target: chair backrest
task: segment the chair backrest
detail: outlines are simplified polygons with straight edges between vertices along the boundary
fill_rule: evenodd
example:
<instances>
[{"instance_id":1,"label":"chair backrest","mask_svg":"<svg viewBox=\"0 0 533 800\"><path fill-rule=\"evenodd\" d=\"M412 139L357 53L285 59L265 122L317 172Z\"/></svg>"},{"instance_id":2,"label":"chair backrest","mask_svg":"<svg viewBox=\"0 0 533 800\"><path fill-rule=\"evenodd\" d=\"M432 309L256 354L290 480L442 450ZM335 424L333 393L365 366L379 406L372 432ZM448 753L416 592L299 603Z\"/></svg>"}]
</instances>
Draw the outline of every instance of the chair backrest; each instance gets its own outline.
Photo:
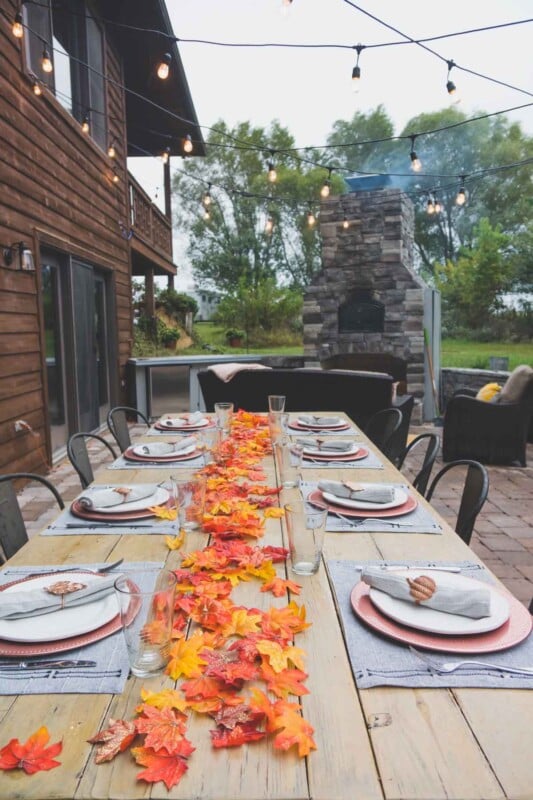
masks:
<instances>
[{"instance_id":1,"label":"chair backrest","mask_svg":"<svg viewBox=\"0 0 533 800\"><path fill-rule=\"evenodd\" d=\"M90 433L80 432L70 436L67 445L67 454L73 466L80 478L81 484L84 489L94 480L94 476L88 453L86 439L92 439L96 440L104 445L111 453L114 459L118 456L112 446L100 435Z\"/></svg>"},{"instance_id":2,"label":"chair backrest","mask_svg":"<svg viewBox=\"0 0 533 800\"><path fill-rule=\"evenodd\" d=\"M150 425L149 420L142 412L135 408L124 406L118 406L111 409L107 416L107 423L109 430L123 453L131 444L130 432L127 420L128 416L133 416L137 419L142 419L149 428Z\"/></svg>"},{"instance_id":3,"label":"chair backrest","mask_svg":"<svg viewBox=\"0 0 533 800\"><path fill-rule=\"evenodd\" d=\"M0 543L5 559L10 558L28 541L28 537L24 520L21 512L13 483L19 479L26 479L36 481L47 487L53 494L60 508L64 509L64 503L57 489L44 477L31 473L12 473L10 474L0 475Z\"/></svg>"},{"instance_id":4,"label":"chair backrest","mask_svg":"<svg viewBox=\"0 0 533 800\"><path fill-rule=\"evenodd\" d=\"M387 458L392 452L392 446L394 443L394 435L400 428L402 421L402 412L396 408L388 408L377 412L369 419L364 429L365 433L368 437L380 450Z\"/></svg>"},{"instance_id":5,"label":"chair backrest","mask_svg":"<svg viewBox=\"0 0 533 800\"><path fill-rule=\"evenodd\" d=\"M406 458L412 451L421 447L425 442L426 448L421 468L417 473L412 482L413 486L423 495L425 494L430 475L440 446L440 439L437 434L429 433L424 433L419 435L408 444L400 458L398 465L399 470L403 466Z\"/></svg>"},{"instance_id":6,"label":"chair backrest","mask_svg":"<svg viewBox=\"0 0 533 800\"><path fill-rule=\"evenodd\" d=\"M464 542L469 545L476 518L484 504L488 494L489 486L489 477L486 468L477 461L466 459L461 459L450 463L441 469L433 479L426 495L426 499L430 501L433 496L435 488L444 475L450 471L466 466L467 470L456 523L455 530Z\"/></svg>"}]
</instances>

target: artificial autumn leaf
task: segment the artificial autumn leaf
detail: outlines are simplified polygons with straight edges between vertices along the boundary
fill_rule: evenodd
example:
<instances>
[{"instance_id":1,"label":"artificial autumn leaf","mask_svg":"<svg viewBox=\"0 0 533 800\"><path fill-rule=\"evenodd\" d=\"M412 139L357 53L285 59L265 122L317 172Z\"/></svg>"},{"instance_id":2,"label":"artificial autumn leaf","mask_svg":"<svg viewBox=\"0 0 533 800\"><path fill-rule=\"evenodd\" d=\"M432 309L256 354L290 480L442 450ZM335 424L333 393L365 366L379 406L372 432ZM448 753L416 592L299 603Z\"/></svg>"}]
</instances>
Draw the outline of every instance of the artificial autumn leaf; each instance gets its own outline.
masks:
<instances>
[{"instance_id":1,"label":"artificial autumn leaf","mask_svg":"<svg viewBox=\"0 0 533 800\"><path fill-rule=\"evenodd\" d=\"M253 712L249 706L242 704L235 706L224 706L214 714L214 718L218 726L233 730L237 725L252 722L256 723L262 719L263 715Z\"/></svg>"},{"instance_id":2,"label":"artificial autumn leaf","mask_svg":"<svg viewBox=\"0 0 533 800\"><path fill-rule=\"evenodd\" d=\"M233 729L219 728L210 731L212 745L216 748L240 746L245 743L262 739L266 736L266 732L258 730L253 723L245 723L241 725L236 725Z\"/></svg>"},{"instance_id":3,"label":"artificial autumn leaf","mask_svg":"<svg viewBox=\"0 0 533 800\"><path fill-rule=\"evenodd\" d=\"M124 751L131 743L134 739L137 733L135 724L133 722L121 719L114 721L111 717L109 727L101 731L86 741L92 744L98 744L94 761L99 764L112 760L117 754Z\"/></svg>"},{"instance_id":4,"label":"artificial autumn leaf","mask_svg":"<svg viewBox=\"0 0 533 800\"><path fill-rule=\"evenodd\" d=\"M262 630L269 636L273 637L280 636L288 640L292 640L294 634L302 631L309 627L310 623L305 623L305 606L298 607L296 603L292 601L286 607L282 608L273 607L263 614Z\"/></svg>"},{"instance_id":5,"label":"artificial autumn leaf","mask_svg":"<svg viewBox=\"0 0 533 800\"><path fill-rule=\"evenodd\" d=\"M141 688L141 698L144 704L152 706L159 709L168 708L173 708L183 712L186 710L186 702L181 692L175 689L164 689L157 693ZM142 707L138 707L136 712L141 713Z\"/></svg>"},{"instance_id":6,"label":"artificial autumn leaf","mask_svg":"<svg viewBox=\"0 0 533 800\"><path fill-rule=\"evenodd\" d=\"M279 705L282 709L280 714L276 716L275 723L278 728L283 728L274 739L274 746L278 749L288 750L291 746L298 745L298 753L300 757L307 756L312 749L316 749L316 745L312 737L314 729L301 715L300 710L300 706L297 704L284 703Z\"/></svg>"},{"instance_id":7,"label":"artificial autumn leaf","mask_svg":"<svg viewBox=\"0 0 533 800\"><path fill-rule=\"evenodd\" d=\"M267 696L263 692L256 688L251 689L251 697L249 701L249 707L254 713L263 715L266 720L266 729L268 733L277 730L275 704L271 703Z\"/></svg>"},{"instance_id":8,"label":"artificial autumn leaf","mask_svg":"<svg viewBox=\"0 0 533 800\"><path fill-rule=\"evenodd\" d=\"M258 673L255 665L248 662L242 662L238 660L238 653L227 650L222 651L208 652L202 652L208 664L205 669L205 675L218 678L231 686L240 686L243 680L251 680L257 677Z\"/></svg>"},{"instance_id":9,"label":"artificial autumn leaf","mask_svg":"<svg viewBox=\"0 0 533 800\"><path fill-rule=\"evenodd\" d=\"M34 774L40 771L53 769L61 764L53 759L63 750L61 741L47 747L50 737L47 727L42 726L22 744L17 738L11 739L0 751L0 770L21 769L28 774Z\"/></svg>"},{"instance_id":10,"label":"artificial autumn leaf","mask_svg":"<svg viewBox=\"0 0 533 800\"><path fill-rule=\"evenodd\" d=\"M198 623L204 628L211 630L216 630L225 626L231 621L231 614L227 607L220 601L202 597L198 601L190 613L191 619Z\"/></svg>"},{"instance_id":11,"label":"artificial autumn leaf","mask_svg":"<svg viewBox=\"0 0 533 800\"><path fill-rule=\"evenodd\" d=\"M137 774L137 779L153 783L160 781L164 782L168 790L177 784L188 768L186 760L195 749L187 739L183 739L179 742L179 746L172 754L163 749L156 751L148 747L132 748L131 752L137 763L148 768Z\"/></svg>"},{"instance_id":12,"label":"artificial autumn leaf","mask_svg":"<svg viewBox=\"0 0 533 800\"><path fill-rule=\"evenodd\" d=\"M202 666L206 663L199 655L199 650L205 647L203 637L192 637L189 640L179 639L171 645L169 662L166 669L166 673L175 681L182 675L186 677L195 677L202 674Z\"/></svg>"},{"instance_id":13,"label":"artificial autumn leaf","mask_svg":"<svg viewBox=\"0 0 533 800\"><path fill-rule=\"evenodd\" d=\"M167 535L165 539L166 545L170 551L177 550L181 548L185 541L186 533L185 529L182 529L179 534L173 537Z\"/></svg>"},{"instance_id":14,"label":"artificial autumn leaf","mask_svg":"<svg viewBox=\"0 0 533 800\"><path fill-rule=\"evenodd\" d=\"M271 640L262 640L257 642L256 647L257 651L268 658L269 663L273 670L278 673L288 668L290 662L299 669L303 669L303 658L305 651L295 646L282 647L279 643Z\"/></svg>"},{"instance_id":15,"label":"artificial autumn leaf","mask_svg":"<svg viewBox=\"0 0 533 800\"><path fill-rule=\"evenodd\" d=\"M150 706L144 706L142 710L143 714L135 720L135 726L138 732L146 735L145 746L150 747L157 751L164 747L170 753L174 752L186 733L185 716L171 708L158 709Z\"/></svg>"},{"instance_id":16,"label":"artificial autumn leaf","mask_svg":"<svg viewBox=\"0 0 533 800\"><path fill-rule=\"evenodd\" d=\"M275 577L275 578L266 583L261 587L260 591L263 592L271 591L274 596L279 597L284 595L288 591L297 595L301 593L302 586L290 580L283 579L279 577Z\"/></svg>"},{"instance_id":17,"label":"artificial autumn leaf","mask_svg":"<svg viewBox=\"0 0 533 800\"><path fill-rule=\"evenodd\" d=\"M166 506L155 506L153 507L148 507L148 510L152 512L154 516L160 519L167 520L175 520L177 517L177 510L174 508L170 508Z\"/></svg>"},{"instance_id":18,"label":"artificial autumn leaf","mask_svg":"<svg viewBox=\"0 0 533 800\"><path fill-rule=\"evenodd\" d=\"M259 624L262 618L260 613L255 614L244 608L236 608L231 615L231 621L223 627L222 634L227 637L234 635L244 637L251 633L255 633L259 631Z\"/></svg>"},{"instance_id":19,"label":"artificial autumn leaf","mask_svg":"<svg viewBox=\"0 0 533 800\"><path fill-rule=\"evenodd\" d=\"M271 691L278 697L285 699L290 694L301 696L309 693L309 691L302 683L308 676L304 671L296 669L285 669L280 672L276 672L264 661L259 669L262 677L267 683L267 688Z\"/></svg>"},{"instance_id":20,"label":"artificial autumn leaf","mask_svg":"<svg viewBox=\"0 0 533 800\"><path fill-rule=\"evenodd\" d=\"M284 517L285 513L283 509L279 507L272 507L264 509L264 518L279 518Z\"/></svg>"}]
</instances>

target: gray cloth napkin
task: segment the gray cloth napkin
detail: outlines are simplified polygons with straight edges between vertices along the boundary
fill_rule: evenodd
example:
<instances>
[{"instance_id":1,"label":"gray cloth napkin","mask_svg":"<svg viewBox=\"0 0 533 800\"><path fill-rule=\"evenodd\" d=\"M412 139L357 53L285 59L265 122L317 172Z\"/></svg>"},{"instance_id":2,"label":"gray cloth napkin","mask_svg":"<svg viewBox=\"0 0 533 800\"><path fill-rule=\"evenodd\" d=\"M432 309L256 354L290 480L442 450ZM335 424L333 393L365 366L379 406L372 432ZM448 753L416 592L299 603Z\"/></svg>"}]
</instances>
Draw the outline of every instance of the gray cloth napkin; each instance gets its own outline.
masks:
<instances>
[{"instance_id":1,"label":"gray cloth napkin","mask_svg":"<svg viewBox=\"0 0 533 800\"><path fill-rule=\"evenodd\" d=\"M443 612L479 619L490 615L490 592L483 587L458 589L447 584L449 576L443 575L436 576L433 572L424 577L430 580L423 582L428 584L427 592L434 592L428 597L419 601L421 605ZM362 571L361 580L373 587L393 597L414 604L416 600L413 594L420 595L419 589L410 585L405 574L384 571L377 567L368 567Z\"/></svg>"},{"instance_id":2,"label":"gray cloth napkin","mask_svg":"<svg viewBox=\"0 0 533 800\"><path fill-rule=\"evenodd\" d=\"M170 443L164 442L158 442L139 445L138 446L144 454L156 457L170 455L173 453L178 453L188 448L196 446L197 442L197 438L194 436L187 436L179 441Z\"/></svg>"},{"instance_id":3,"label":"gray cloth napkin","mask_svg":"<svg viewBox=\"0 0 533 800\"><path fill-rule=\"evenodd\" d=\"M318 481L318 487L322 492L326 492L343 499L358 500L370 503L381 504L392 502L394 499L394 488L390 486L356 484L344 482L325 480Z\"/></svg>"},{"instance_id":4,"label":"gray cloth napkin","mask_svg":"<svg viewBox=\"0 0 533 800\"><path fill-rule=\"evenodd\" d=\"M56 575L50 575L48 587L62 581L76 582L85 586L69 594L59 595L48 592L45 588L41 588L25 591L22 583L20 591L6 592L0 592L0 619L13 620L47 614L63 608L71 608L99 600L113 592L115 580L121 573L116 573L102 578L81 573L75 578L63 578L61 572Z\"/></svg>"},{"instance_id":5,"label":"gray cloth napkin","mask_svg":"<svg viewBox=\"0 0 533 800\"><path fill-rule=\"evenodd\" d=\"M354 447L354 442L345 440L325 440L297 438L296 443L304 447L306 451L313 452L319 454L325 452L337 452L341 453L351 451Z\"/></svg>"},{"instance_id":6,"label":"gray cloth napkin","mask_svg":"<svg viewBox=\"0 0 533 800\"><path fill-rule=\"evenodd\" d=\"M120 487L91 488L87 494L81 495L78 499L79 504L85 508L89 509L102 508L110 508L116 506L123 506L136 501L149 497L155 493L157 489L157 485L153 484L144 484L136 486Z\"/></svg>"},{"instance_id":7,"label":"gray cloth napkin","mask_svg":"<svg viewBox=\"0 0 533 800\"><path fill-rule=\"evenodd\" d=\"M453 674L437 674L415 656L406 645L392 640L370 629L355 615L350 602L350 594L359 580L361 568L385 562L367 562L363 564L347 561L327 561L327 568L341 618L346 645L355 680L359 689L382 685L390 686L443 688L448 687L518 688L533 688L533 677L516 675L482 667L463 668ZM505 651L473 656L476 660L501 663L510 666L533 665L533 636L530 635L525 641ZM453 566L460 566L462 574L491 583L491 577L482 565L471 562L461 562ZM437 660L459 660L458 654L430 653ZM415 566L452 566L451 562L420 562ZM406 563L389 561L389 565Z\"/></svg>"},{"instance_id":8,"label":"gray cloth napkin","mask_svg":"<svg viewBox=\"0 0 533 800\"><path fill-rule=\"evenodd\" d=\"M298 422L308 425L317 425L319 426L336 425L340 424L342 421L340 417L332 416L308 415L298 415Z\"/></svg>"},{"instance_id":9,"label":"gray cloth napkin","mask_svg":"<svg viewBox=\"0 0 533 800\"><path fill-rule=\"evenodd\" d=\"M163 426L168 427L186 427L200 424L206 417L202 412L198 411L191 414L187 417L168 418L162 419L158 422Z\"/></svg>"}]
</instances>

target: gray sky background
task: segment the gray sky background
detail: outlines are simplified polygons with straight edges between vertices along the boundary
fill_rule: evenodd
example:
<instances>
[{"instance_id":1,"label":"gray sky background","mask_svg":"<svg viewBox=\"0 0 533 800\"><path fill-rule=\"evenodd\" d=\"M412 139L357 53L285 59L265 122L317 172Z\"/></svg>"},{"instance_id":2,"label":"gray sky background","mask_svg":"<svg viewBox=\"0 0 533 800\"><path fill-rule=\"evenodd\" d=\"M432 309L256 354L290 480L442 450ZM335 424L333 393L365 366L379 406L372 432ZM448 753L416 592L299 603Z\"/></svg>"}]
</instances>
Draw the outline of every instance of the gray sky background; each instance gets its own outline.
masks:
<instances>
[{"instance_id":1,"label":"gray sky background","mask_svg":"<svg viewBox=\"0 0 533 800\"><path fill-rule=\"evenodd\" d=\"M293 134L297 146L323 145L336 119L350 120L356 110L367 112L382 103L394 122L398 134L412 116L445 108L451 102L446 90L447 64L413 44L362 50L360 59L361 89L354 95L350 78L356 57L355 51L336 49L229 48L182 42L178 44L200 125L209 127L222 117L230 126L249 119L254 125L267 126L275 118ZM281 0L166 0L176 36L180 39L200 39L221 42L284 43L366 45L402 39L342 0L294 0L288 13L283 13ZM533 18L533 0L450 0L440 3L423 0L353 0L359 6L415 39ZM533 91L533 22L523 25L436 41L427 44L442 56L468 68L529 91ZM533 97L453 69L451 76L462 96L458 107L471 117L480 111L494 112L533 101ZM163 176L157 159L131 159L130 167L153 198ZM533 107L509 114L509 118L520 121L525 132L533 135ZM172 159L177 168L181 159Z\"/></svg>"}]
</instances>

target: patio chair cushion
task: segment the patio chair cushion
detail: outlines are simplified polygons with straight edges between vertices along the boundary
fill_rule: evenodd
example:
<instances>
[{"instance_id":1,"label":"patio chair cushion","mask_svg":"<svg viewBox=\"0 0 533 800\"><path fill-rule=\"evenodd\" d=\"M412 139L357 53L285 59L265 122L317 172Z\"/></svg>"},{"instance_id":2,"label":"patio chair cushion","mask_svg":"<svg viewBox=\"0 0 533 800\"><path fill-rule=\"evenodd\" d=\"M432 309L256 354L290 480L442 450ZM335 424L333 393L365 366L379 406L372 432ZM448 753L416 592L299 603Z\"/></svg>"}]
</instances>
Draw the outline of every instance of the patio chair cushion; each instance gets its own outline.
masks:
<instances>
[{"instance_id":1,"label":"patio chair cushion","mask_svg":"<svg viewBox=\"0 0 533 800\"><path fill-rule=\"evenodd\" d=\"M526 390L533 379L533 368L527 365L520 365L513 370L508 378L501 392L498 403L520 403Z\"/></svg>"},{"instance_id":2,"label":"patio chair cushion","mask_svg":"<svg viewBox=\"0 0 533 800\"><path fill-rule=\"evenodd\" d=\"M498 383L493 382L486 384L480 388L476 395L476 399L486 402L494 402L499 400L499 394L502 388Z\"/></svg>"}]
</instances>

